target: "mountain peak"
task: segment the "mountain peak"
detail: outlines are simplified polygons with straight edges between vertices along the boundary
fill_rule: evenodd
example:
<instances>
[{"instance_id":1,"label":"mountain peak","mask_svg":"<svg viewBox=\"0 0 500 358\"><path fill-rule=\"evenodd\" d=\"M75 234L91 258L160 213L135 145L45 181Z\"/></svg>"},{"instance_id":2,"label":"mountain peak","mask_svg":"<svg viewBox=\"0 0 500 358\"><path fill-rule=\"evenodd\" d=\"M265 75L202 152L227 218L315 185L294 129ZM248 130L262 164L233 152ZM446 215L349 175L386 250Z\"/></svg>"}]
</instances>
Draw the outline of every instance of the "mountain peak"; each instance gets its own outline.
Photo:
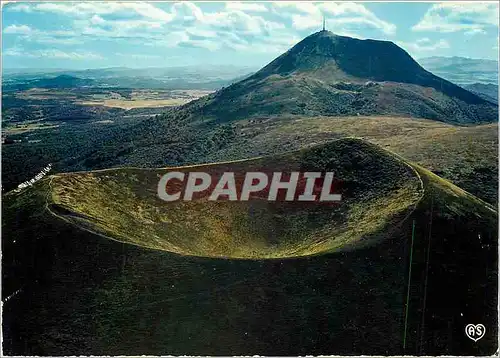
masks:
<instances>
[{"instance_id":1,"label":"mountain peak","mask_svg":"<svg viewBox=\"0 0 500 358\"><path fill-rule=\"evenodd\" d=\"M334 33L328 30L320 30L306 37L307 38L321 36L337 36Z\"/></svg>"},{"instance_id":2,"label":"mountain peak","mask_svg":"<svg viewBox=\"0 0 500 358\"><path fill-rule=\"evenodd\" d=\"M301 41L260 71L257 76L267 76L272 74L287 75L309 72L309 75L327 81L349 80L356 82L358 78L363 82L367 80L407 82L418 72L425 71L405 51L390 41L370 40L372 39L363 40L350 37L337 35L327 29L312 34Z\"/></svg>"},{"instance_id":3,"label":"mountain peak","mask_svg":"<svg viewBox=\"0 0 500 358\"><path fill-rule=\"evenodd\" d=\"M273 75L288 76L293 75L314 78L326 83L335 83L343 81L355 83L366 83L367 81L403 83L429 87L456 97L468 103L478 103L483 102L480 98L447 81L432 74L419 65L406 51L391 41L368 39L359 39L335 34L327 30L321 30L308 36L255 74L255 78L261 78Z\"/></svg>"},{"instance_id":4,"label":"mountain peak","mask_svg":"<svg viewBox=\"0 0 500 358\"><path fill-rule=\"evenodd\" d=\"M334 115L340 116L351 115L393 114L440 120L455 123L477 123L495 120L497 116L496 107L489 102L468 91L425 70L404 50L392 42L368 39L363 40L335 34L323 29L308 36L253 75L197 102L190 103L186 108L197 107L206 115L222 118L245 118L251 115L281 115L285 114Z\"/></svg>"}]
</instances>

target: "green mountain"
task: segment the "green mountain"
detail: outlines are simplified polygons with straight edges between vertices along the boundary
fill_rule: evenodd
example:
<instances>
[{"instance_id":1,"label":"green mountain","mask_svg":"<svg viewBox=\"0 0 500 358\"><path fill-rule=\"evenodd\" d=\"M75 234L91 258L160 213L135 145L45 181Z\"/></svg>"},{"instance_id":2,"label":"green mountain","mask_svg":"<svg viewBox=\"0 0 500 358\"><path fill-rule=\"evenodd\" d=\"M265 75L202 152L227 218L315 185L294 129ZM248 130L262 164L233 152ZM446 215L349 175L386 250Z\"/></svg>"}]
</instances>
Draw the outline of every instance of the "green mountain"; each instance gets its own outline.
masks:
<instances>
[{"instance_id":1,"label":"green mountain","mask_svg":"<svg viewBox=\"0 0 500 358\"><path fill-rule=\"evenodd\" d=\"M336 35L328 31L321 31L309 36L253 75L213 94L186 105L184 109L185 116L209 118L224 122L251 117L268 116L280 116L288 114L313 116L318 115L400 115L437 120L452 123L482 123L496 121L498 112L495 105L464 89L425 70L402 49L392 42L372 40L362 40Z\"/></svg>"},{"instance_id":2,"label":"green mountain","mask_svg":"<svg viewBox=\"0 0 500 358\"><path fill-rule=\"evenodd\" d=\"M171 170L116 169L52 176L50 183L52 200L48 207L54 213L75 224L118 240L156 249L171 251L179 254L231 258L281 258L320 254L351 246L365 245L379 229L390 221L397 225L398 220L402 220L421 197L422 185L417 175L403 163L371 145L355 140L340 140L320 147L280 155L214 165L198 165L195 171L209 172L212 177L219 177L225 172L236 172L236 182L242 182L245 173L258 171L267 173L297 171L334 172L344 199L341 205L279 201L275 202L259 199L244 202L222 201L211 202L204 199L163 204L156 194L159 176ZM113 196L116 208L100 205ZM178 170L194 171L192 166Z\"/></svg>"},{"instance_id":3,"label":"green mountain","mask_svg":"<svg viewBox=\"0 0 500 358\"><path fill-rule=\"evenodd\" d=\"M14 89L19 90L23 90L31 88L63 89L75 88L82 87L88 87L97 85L97 82L93 79L77 77L65 74L63 74L53 77L40 78L17 82L12 83L8 83L4 85L6 89L10 90Z\"/></svg>"}]
</instances>

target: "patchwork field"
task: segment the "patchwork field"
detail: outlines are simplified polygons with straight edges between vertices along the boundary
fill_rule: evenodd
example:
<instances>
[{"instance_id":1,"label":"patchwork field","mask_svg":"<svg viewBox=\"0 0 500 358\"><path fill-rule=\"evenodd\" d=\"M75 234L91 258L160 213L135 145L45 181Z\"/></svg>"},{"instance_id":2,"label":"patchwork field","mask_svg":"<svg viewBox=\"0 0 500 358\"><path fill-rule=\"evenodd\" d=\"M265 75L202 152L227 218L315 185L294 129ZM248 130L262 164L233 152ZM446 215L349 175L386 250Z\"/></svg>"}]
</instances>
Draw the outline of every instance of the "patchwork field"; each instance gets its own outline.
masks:
<instances>
[{"instance_id":1,"label":"patchwork field","mask_svg":"<svg viewBox=\"0 0 500 358\"><path fill-rule=\"evenodd\" d=\"M173 106L178 106L199 98L214 91L192 90L177 90L165 91L143 90L135 90L127 96L123 96L117 93L111 92L107 95L94 95L90 101L82 101L81 104L85 105L113 107L129 110L135 108L149 108Z\"/></svg>"}]
</instances>

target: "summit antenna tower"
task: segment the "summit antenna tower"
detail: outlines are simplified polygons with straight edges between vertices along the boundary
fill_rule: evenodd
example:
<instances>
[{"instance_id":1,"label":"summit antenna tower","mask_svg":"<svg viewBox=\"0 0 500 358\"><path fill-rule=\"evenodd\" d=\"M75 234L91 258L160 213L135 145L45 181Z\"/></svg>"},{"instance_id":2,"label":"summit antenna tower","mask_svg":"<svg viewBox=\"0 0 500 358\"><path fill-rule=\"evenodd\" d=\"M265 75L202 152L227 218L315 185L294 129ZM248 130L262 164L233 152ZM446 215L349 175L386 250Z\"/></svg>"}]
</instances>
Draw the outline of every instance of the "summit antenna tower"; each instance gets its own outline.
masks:
<instances>
[{"instance_id":1,"label":"summit antenna tower","mask_svg":"<svg viewBox=\"0 0 500 358\"><path fill-rule=\"evenodd\" d=\"M323 14L323 27L322 31L325 31L325 17Z\"/></svg>"}]
</instances>

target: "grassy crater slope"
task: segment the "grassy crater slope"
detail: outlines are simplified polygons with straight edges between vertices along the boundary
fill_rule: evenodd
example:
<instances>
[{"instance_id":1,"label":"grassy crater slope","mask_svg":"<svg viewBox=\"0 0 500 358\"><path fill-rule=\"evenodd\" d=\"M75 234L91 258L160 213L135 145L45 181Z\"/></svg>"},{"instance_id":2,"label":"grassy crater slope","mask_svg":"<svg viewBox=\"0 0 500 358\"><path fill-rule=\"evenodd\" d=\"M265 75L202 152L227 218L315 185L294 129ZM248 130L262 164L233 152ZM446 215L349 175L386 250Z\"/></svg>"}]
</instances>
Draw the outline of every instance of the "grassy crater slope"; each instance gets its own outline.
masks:
<instances>
[{"instance_id":1,"label":"grassy crater slope","mask_svg":"<svg viewBox=\"0 0 500 358\"><path fill-rule=\"evenodd\" d=\"M417 203L422 194L421 181L411 167L375 146L356 139L342 139L323 145L282 155L219 164L151 170L135 169L116 169L90 172L63 174L50 177L51 203L49 207L53 213L75 224L122 242L188 255L241 258L277 258L318 254L341 248L347 244L358 245L375 238L381 229L389 225L397 225ZM217 179L225 172L235 172L237 183L243 181L246 172L267 172L270 178L273 172L309 171L325 172L334 171L340 187L336 190L344 196L340 204L277 201L272 203L263 198L243 202L198 200L168 203L161 201L156 194L159 178L171 170L187 172L194 171L208 172Z\"/></svg>"},{"instance_id":2,"label":"grassy crater slope","mask_svg":"<svg viewBox=\"0 0 500 358\"><path fill-rule=\"evenodd\" d=\"M372 245L362 245L362 241L352 241L356 248L310 256L267 260L237 260L181 255L108 239L83 229L86 220L92 230L98 231L96 219L88 217L92 210L84 200L85 210L63 205L60 182L86 176L73 174L44 180L20 193L9 193L3 197L2 238L3 352L10 355L212 355L403 355L492 355L497 348L497 214L489 205L419 166L413 165L423 183L423 197L416 202L403 194L402 213L416 204L405 221L387 212L388 205L398 212L396 201L388 202L385 194L396 193L396 188L406 188L407 194L421 194L421 187L414 171L376 147L352 139L293 154L289 160L330 148L325 163L348 149L355 161L336 168L340 176L353 181L352 197L362 204L374 203L373 210L367 205L360 212L374 218L367 222L357 219L357 230L381 234L385 238ZM464 326L471 322L482 322L488 329L480 344L473 344L464 334ZM100 209L125 210L114 203L115 197L101 197ZM47 204L71 210L64 221L50 213ZM408 273L412 231L414 235L411 283L408 291ZM113 184L104 171L92 175L102 180L102 186ZM134 234L147 229L147 221L141 221L141 227L128 227ZM125 211L122 217L147 215L136 207L135 213ZM393 176L376 178L381 167ZM407 329L404 324L406 303L408 307ZM282 241L282 253L286 253L287 241ZM344 213L355 212L351 204ZM406 330L406 350L402 345ZM369 177L370 186L362 188Z\"/></svg>"},{"instance_id":3,"label":"grassy crater slope","mask_svg":"<svg viewBox=\"0 0 500 358\"><path fill-rule=\"evenodd\" d=\"M346 136L355 136L371 142L400 155L412 162L420 165L480 198L494 205L498 202L498 123L475 126L457 126L426 120L419 120L412 118L384 116L326 117L307 117L297 116L293 117L241 121L235 126L236 140L228 142L225 148L207 158L211 161L217 161L223 159L249 157L260 155L267 155L325 143Z\"/></svg>"}]
</instances>

